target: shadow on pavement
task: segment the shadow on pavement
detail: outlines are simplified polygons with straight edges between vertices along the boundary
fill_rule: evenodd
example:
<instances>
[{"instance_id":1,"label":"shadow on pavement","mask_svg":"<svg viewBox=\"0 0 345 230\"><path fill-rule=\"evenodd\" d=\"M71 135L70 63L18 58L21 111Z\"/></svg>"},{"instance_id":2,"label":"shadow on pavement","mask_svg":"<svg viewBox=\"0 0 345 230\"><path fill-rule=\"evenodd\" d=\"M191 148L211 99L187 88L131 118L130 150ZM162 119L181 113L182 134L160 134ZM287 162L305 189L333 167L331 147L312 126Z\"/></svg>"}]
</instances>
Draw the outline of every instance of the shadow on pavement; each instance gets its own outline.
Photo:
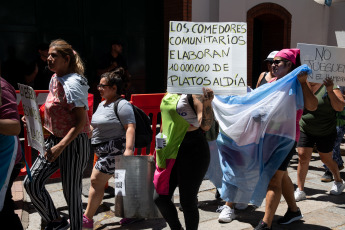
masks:
<instances>
[{"instance_id":1,"label":"shadow on pavement","mask_svg":"<svg viewBox=\"0 0 345 230\"><path fill-rule=\"evenodd\" d=\"M95 229L98 230L103 230L120 229L122 230L129 229L133 230L146 229L160 230L166 227L167 227L167 225L164 219L147 219L142 221L131 224L124 226L120 226L120 223L118 222L114 222L101 225L97 225L97 222L95 223L96 227Z\"/></svg>"}]
</instances>

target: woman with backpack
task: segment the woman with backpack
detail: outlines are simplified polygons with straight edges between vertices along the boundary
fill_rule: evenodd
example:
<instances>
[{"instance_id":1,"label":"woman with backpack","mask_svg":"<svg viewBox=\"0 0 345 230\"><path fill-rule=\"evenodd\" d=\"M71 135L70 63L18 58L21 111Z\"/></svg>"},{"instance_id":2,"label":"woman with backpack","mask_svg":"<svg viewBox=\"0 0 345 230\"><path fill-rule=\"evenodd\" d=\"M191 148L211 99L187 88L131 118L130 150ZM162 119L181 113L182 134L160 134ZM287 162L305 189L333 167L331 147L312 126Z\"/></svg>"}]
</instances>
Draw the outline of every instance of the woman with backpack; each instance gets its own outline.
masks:
<instances>
[{"instance_id":1,"label":"woman with backpack","mask_svg":"<svg viewBox=\"0 0 345 230\"><path fill-rule=\"evenodd\" d=\"M91 175L91 184L89 192L88 204L83 217L83 229L93 229L93 218L104 196L104 188L108 180L114 175L115 169L115 156L124 154L126 156L133 155L135 139L135 133L136 123L132 105L126 100L121 100L121 96L120 93L123 85L122 74L123 76L122 68L112 72L107 72L101 75L100 83L97 87L103 100L99 105L91 120L92 134L91 143L98 158ZM114 111L115 103L117 104L117 112ZM123 221L127 221L129 219L123 219Z\"/></svg>"},{"instance_id":2,"label":"woman with backpack","mask_svg":"<svg viewBox=\"0 0 345 230\"><path fill-rule=\"evenodd\" d=\"M154 183L157 194L154 199L157 206L172 230L178 230L183 229L178 217L177 211L175 206L171 199L177 186L179 187L180 198L180 202L183 209L186 229L193 230L198 228L199 220L199 213L197 205L197 195L199 188L208 168L210 157L209 147L203 131L210 130L213 120L212 101L214 96L212 89L206 88L201 95L192 95L194 109L188 101L188 96L185 94L180 95L176 94L166 94L161 103L162 125L162 133L166 138L166 146L160 149L156 149L156 169L154 177Z\"/></svg>"}]
</instances>

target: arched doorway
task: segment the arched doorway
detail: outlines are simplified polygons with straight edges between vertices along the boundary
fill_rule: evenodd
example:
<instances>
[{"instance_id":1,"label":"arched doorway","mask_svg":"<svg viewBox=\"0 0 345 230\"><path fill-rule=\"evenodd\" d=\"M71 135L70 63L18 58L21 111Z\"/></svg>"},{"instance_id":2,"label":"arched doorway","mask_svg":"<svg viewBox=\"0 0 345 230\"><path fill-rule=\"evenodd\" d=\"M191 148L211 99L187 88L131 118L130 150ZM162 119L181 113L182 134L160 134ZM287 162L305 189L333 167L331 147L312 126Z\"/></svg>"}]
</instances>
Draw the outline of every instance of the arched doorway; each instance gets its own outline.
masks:
<instances>
[{"instance_id":1,"label":"arched doorway","mask_svg":"<svg viewBox=\"0 0 345 230\"><path fill-rule=\"evenodd\" d=\"M248 84L254 88L261 72L266 70L266 67L263 61L271 51L290 47L291 39L291 14L284 8L278 4L270 3L262 3L250 9L247 13L248 38L247 36L248 48L247 60L248 68Z\"/></svg>"}]
</instances>

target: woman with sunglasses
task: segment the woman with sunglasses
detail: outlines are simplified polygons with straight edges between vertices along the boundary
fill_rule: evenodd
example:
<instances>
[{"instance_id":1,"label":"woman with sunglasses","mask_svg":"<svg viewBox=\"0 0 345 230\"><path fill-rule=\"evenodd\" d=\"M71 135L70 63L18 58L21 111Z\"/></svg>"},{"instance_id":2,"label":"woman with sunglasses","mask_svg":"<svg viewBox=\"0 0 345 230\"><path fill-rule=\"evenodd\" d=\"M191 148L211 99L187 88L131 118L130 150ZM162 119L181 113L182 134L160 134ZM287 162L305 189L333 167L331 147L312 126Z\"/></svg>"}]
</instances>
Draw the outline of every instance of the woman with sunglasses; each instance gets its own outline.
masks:
<instances>
[{"instance_id":1,"label":"woman with sunglasses","mask_svg":"<svg viewBox=\"0 0 345 230\"><path fill-rule=\"evenodd\" d=\"M121 100L118 102L117 111L118 117L115 113L114 108L114 104L121 97L120 93L123 86L123 77L124 72L122 68L121 68L111 72L107 72L101 75L100 84L97 86L101 96L104 100L100 103L92 119L91 124L93 131L91 141L91 143L98 158L91 175L91 184L89 192L88 204L83 217L83 229L93 229L93 218L104 196L104 188L108 180L114 175L115 169L115 156L124 154L126 156L133 155L136 123L134 113L131 104L126 100ZM121 225L127 224L134 220L125 218L120 221Z\"/></svg>"},{"instance_id":2,"label":"woman with sunglasses","mask_svg":"<svg viewBox=\"0 0 345 230\"><path fill-rule=\"evenodd\" d=\"M266 198L265 214L263 218L255 229L257 230L266 229L271 229L273 218L280 201L281 195L283 195L288 206L288 210L282 218L278 219L278 224L289 224L302 218L303 216L296 204L294 197L294 186L287 172L287 168L292 157L295 153L296 144L300 136L299 125L299 121L302 115L303 110L298 110L296 116L296 141L293 147L290 151L285 159L271 179L267 189ZM283 77L301 65L300 60L300 49L283 49L276 54L272 62L272 70L274 77L270 82L273 82ZM312 111L317 108L317 100L310 90L307 80L307 74L302 72L297 76L302 88L304 103L304 108Z\"/></svg>"},{"instance_id":3,"label":"woman with sunglasses","mask_svg":"<svg viewBox=\"0 0 345 230\"><path fill-rule=\"evenodd\" d=\"M256 227L255 230L267 230L271 229L273 218L280 201L282 193L288 205L288 210L284 217L277 221L281 224L287 224L302 218L303 217L294 199L294 188L291 180L287 172L287 168L290 160L295 152L295 144L281 165L271 179L267 188L266 199L265 214L263 218ZM273 82L283 77L299 66L300 66L299 49L283 49L277 53L272 61L272 70L273 78L268 81L262 80L258 85L259 87L264 84ZM306 81L307 77L307 73L303 73L298 76L298 79L302 87L304 102L304 106L310 110L315 110L317 105L317 101L310 90ZM231 222L235 217L234 208L234 204L230 202L226 202L226 204L221 207L221 213L219 217L219 222ZM299 137L299 120L302 114L302 110L298 110L296 117L296 142Z\"/></svg>"},{"instance_id":4,"label":"woman with sunglasses","mask_svg":"<svg viewBox=\"0 0 345 230\"><path fill-rule=\"evenodd\" d=\"M82 186L82 175L88 161L90 152L90 144L88 138L88 133L90 132L89 123L87 112L88 108L88 89L87 80L83 75L84 71L84 67L80 57L70 44L63 40L59 39L51 42L48 54L48 68L55 73L51 78L49 88L49 93L45 102L44 127L50 132L50 136L46 141L46 152L39 155L31 168L32 174L32 181L26 176L24 183L25 188L34 206L42 217L48 224L45 229L65 229L78 230L82 229L82 215L83 209L81 196ZM50 196L45 187L46 180L60 168L63 193L67 203L70 219L70 223L58 213Z\"/></svg>"},{"instance_id":5,"label":"woman with sunglasses","mask_svg":"<svg viewBox=\"0 0 345 230\"><path fill-rule=\"evenodd\" d=\"M261 85L271 81L274 77L273 73L272 72L272 63L275 56L278 52L279 51L272 51L267 57L264 61L266 63L268 72L262 72L259 77L256 87L257 88Z\"/></svg>"}]
</instances>

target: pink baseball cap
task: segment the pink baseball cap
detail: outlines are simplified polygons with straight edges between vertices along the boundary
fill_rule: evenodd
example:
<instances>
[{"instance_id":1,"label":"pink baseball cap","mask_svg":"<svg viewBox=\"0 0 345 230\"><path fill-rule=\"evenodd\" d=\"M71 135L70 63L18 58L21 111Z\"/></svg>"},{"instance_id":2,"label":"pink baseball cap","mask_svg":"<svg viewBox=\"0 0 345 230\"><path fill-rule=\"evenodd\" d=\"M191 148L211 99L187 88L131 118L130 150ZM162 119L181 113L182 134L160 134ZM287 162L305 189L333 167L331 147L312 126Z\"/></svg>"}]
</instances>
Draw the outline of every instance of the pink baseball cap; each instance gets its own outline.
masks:
<instances>
[{"instance_id":1,"label":"pink baseball cap","mask_svg":"<svg viewBox=\"0 0 345 230\"><path fill-rule=\"evenodd\" d=\"M296 64L296 59L299 54L300 56L300 49L282 49L282 50L278 52L275 56L276 57L281 57L286 59L290 61L294 64Z\"/></svg>"}]
</instances>

